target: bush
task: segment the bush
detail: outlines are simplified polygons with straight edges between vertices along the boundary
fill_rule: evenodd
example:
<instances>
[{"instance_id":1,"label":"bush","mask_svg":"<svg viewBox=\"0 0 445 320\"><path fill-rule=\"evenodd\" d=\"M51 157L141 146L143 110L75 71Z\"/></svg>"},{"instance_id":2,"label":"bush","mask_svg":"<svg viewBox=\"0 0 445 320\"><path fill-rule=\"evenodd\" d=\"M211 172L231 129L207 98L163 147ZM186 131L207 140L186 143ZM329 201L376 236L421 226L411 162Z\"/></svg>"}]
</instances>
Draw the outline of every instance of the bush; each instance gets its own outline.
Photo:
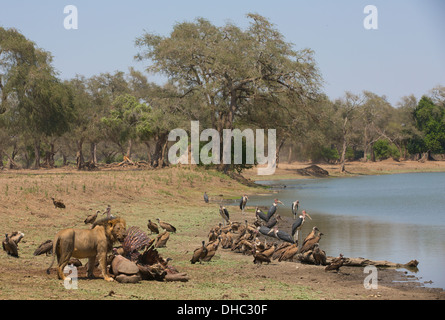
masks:
<instances>
[{"instance_id":1,"label":"bush","mask_svg":"<svg viewBox=\"0 0 445 320\"><path fill-rule=\"evenodd\" d=\"M373 147L373 151L375 155L376 160L384 160L390 158L397 160L400 158L400 153L396 146L388 141L386 140L379 140L374 143Z\"/></svg>"}]
</instances>

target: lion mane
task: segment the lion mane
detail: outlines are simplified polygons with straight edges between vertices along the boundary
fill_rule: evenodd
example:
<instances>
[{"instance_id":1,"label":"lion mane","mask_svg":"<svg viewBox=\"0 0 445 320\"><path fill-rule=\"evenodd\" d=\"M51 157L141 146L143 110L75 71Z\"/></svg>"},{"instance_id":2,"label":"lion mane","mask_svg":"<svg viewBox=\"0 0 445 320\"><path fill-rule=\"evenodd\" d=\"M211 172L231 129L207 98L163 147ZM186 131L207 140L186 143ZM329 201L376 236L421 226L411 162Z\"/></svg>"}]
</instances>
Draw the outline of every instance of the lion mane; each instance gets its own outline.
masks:
<instances>
[{"instance_id":1,"label":"lion mane","mask_svg":"<svg viewBox=\"0 0 445 320\"><path fill-rule=\"evenodd\" d=\"M111 251L113 244L117 241L121 242L125 239L126 225L125 219L119 218L114 218L112 219L103 219L99 221L90 229L75 229L71 228L62 230L57 233L53 242L53 256L52 261L47 270L48 275L50 273L50 269L54 263L56 255L58 260L57 272L59 279L64 280L66 279L63 271L68 262L72 258L76 258L81 259L88 258L88 277L93 277L93 270L95 265L96 257L99 259L99 267L102 273L103 278L108 281L114 281L107 273L106 266L106 257L108 252Z\"/></svg>"}]
</instances>

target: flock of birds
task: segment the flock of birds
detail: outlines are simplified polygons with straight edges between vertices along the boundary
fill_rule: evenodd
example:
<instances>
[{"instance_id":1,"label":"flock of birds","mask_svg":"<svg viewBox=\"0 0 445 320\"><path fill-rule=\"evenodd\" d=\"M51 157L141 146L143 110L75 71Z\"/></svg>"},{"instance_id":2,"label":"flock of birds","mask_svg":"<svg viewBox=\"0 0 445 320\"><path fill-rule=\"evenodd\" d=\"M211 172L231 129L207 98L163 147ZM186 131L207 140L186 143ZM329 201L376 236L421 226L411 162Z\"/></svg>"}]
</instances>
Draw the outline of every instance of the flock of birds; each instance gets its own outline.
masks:
<instances>
[{"instance_id":1,"label":"flock of birds","mask_svg":"<svg viewBox=\"0 0 445 320\"><path fill-rule=\"evenodd\" d=\"M255 264L269 263L273 260L284 261L293 261L296 257L303 262L312 262L317 265L325 266L325 271L339 271L345 260L342 254L328 263L325 251L321 249L319 243L323 234L315 225L299 246L300 240L300 231L307 218L313 219L304 209L298 214L299 200L294 201L291 206L293 221L289 233L278 228L279 222L284 220L276 212L279 204L284 205L280 200L275 199L267 213L256 207L255 212L255 221L251 225L246 219L244 223L231 221L228 209L221 204L218 209L223 222L211 228L208 235L208 242L202 241L201 245L195 249L190 263L210 261L219 247L244 254L253 256ZM239 202L239 207L244 215L248 199L248 195L243 195ZM206 203L210 202L206 191L203 198Z\"/></svg>"},{"instance_id":2,"label":"flock of birds","mask_svg":"<svg viewBox=\"0 0 445 320\"><path fill-rule=\"evenodd\" d=\"M266 214L257 206L255 210L255 221L251 224L245 219L244 223L231 221L229 212L226 207L221 204L218 209L223 222L211 228L208 234L208 241L202 241L201 245L195 249L190 261L192 264L211 261L219 247L244 254L253 256L255 264L269 263L273 260L284 261L294 261L295 257L302 262L311 262L317 265L325 266L325 271L339 271L345 260L342 254L327 264L326 252L321 249L319 243L323 234L315 225L299 246L300 240L300 231L307 218L312 219L310 215L303 209L298 215L299 200L294 201L291 206L293 221L289 233L278 228L278 223L284 220L276 212L279 204L284 205L280 200L275 199ZM176 227L169 223L156 218L157 224L149 218L147 225L150 235L157 234L155 238L149 239L147 235L139 229L135 230L131 228L127 231L128 235L121 248L114 248L112 253L121 254L125 251L129 254L136 253L142 247L165 248L171 233L176 233ZM18 244L25 234L19 231L9 234L5 234L5 238L2 243L3 250L9 255L18 258ZM91 229L105 219L113 219L110 204L103 212L99 210L85 218L84 223L91 224ZM34 252L34 256L45 254L52 254L53 246L52 240L46 240L38 246ZM248 199L248 195L243 195L238 205L244 216ZM55 207L63 209L67 207L62 201L51 198ZM209 196L204 192L204 202L209 203ZM98 220L99 214L107 216Z\"/></svg>"},{"instance_id":3,"label":"flock of birds","mask_svg":"<svg viewBox=\"0 0 445 320\"><path fill-rule=\"evenodd\" d=\"M147 227L151 234L157 234L157 236L153 238L150 244L155 248L161 248L166 247L167 242L170 238L170 234L176 232L176 227L169 223L156 218L157 224L149 219L148 222ZM5 238L2 243L3 250L9 255L18 259L19 255L18 244L24 236L24 233L20 231L16 231L9 234L5 234ZM124 245L113 252L121 254L123 253L122 248L127 249L138 245L149 239L144 232L136 233L131 227L127 232L127 242L124 241ZM91 224L90 228L93 229L98 224L105 220L109 220L116 217L111 213L111 207L109 204L104 211L98 210L93 214L88 215L84 220L85 225ZM53 248L53 240L44 240L35 250L33 254L35 256L46 254L47 255L52 254ZM56 200L55 198L51 198L55 207L56 208L65 209L66 207L62 200ZM73 259L72 263L77 266L81 265L80 261L73 261L78 259ZM101 215L106 217L99 219L97 218ZM137 249L141 249L140 245Z\"/></svg>"}]
</instances>

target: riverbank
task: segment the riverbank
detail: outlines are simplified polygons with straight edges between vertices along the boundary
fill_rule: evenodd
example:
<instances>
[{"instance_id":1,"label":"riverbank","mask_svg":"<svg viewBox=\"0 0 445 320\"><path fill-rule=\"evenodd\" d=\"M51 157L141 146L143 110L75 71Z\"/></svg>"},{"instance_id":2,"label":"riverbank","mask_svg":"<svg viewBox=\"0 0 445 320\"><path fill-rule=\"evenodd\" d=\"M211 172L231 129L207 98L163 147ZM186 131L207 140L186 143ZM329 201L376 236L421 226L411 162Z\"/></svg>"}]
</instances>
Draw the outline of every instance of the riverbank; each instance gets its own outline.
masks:
<instances>
[{"instance_id":1,"label":"riverbank","mask_svg":"<svg viewBox=\"0 0 445 320\"><path fill-rule=\"evenodd\" d=\"M9 257L1 250L0 269L0 299L89 299L112 300L116 299L209 300L241 299L254 300L292 300L296 299L313 300L398 300L402 299L419 300L445 299L444 291L418 287L418 282L409 280L404 273L391 269L381 269L378 274L379 284L377 290L366 290L363 285L366 275L360 267L343 267L338 274L325 272L323 267L303 264L296 262L278 262L257 266L252 263L253 257L233 252L229 249L219 249L211 262L191 265L189 261L193 252L208 235L210 228L220 222L218 207L222 199L236 199L243 193L250 194L263 193L264 189L245 186L218 172L196 168L168 168L160 170L103 170L92 172L81 172L69 169L4 171L0 172L0 215L2 234L20 230L26 235L19 245L19 258ZM136 285L113 283L108 283L100 279L79 279L79 290L66 290L54 273L47 275L45 271L52 258L44 256L33 256L34 249L44 241L53 237L56 232L64 228L85 228L83 221L87 215L98 210L104 210L109 203L112 213L125 218L128 226L137 226L146 231L147 219L154 220L158 217L175 225L178 231L170 237L166 248L159 249L161 256L172 258L171 264L190 278L189 282L166 282L144 281ZM254 221L253 208L248 208L246 216L234 207L230 212L232 221ZM53 206L51 197L64 200L67 209L58 209ZM211 202L205 205L202 197L205 190L209 194Z\"/></svg>"},{"instance_id":2,"label":"riverbank","mask_svg":"<svg viewBox=\"0 0 445 320\"><path fill-rule=\"evenodd\" d=\"M395 161L391 159L375 162L365 162L357 161L347 162L345 166L346 172L341 174L340 169L340 164L328 164L320 163L316 165L329 172L329 177L345 177L357 175L371 175L392 174L418 172L445 172L445 161L429 161L423 162L407 160L409 161ZM310 162L293 162L291 163L280 163L274 174L269 176L257 175L257 169L253 168L245 171L243 175L247 178L251 179L255 181L260 180L301 179L311 178L310 177L299 174L297 169L303 169L314 164Z\"/></svg>"}]
</instances>

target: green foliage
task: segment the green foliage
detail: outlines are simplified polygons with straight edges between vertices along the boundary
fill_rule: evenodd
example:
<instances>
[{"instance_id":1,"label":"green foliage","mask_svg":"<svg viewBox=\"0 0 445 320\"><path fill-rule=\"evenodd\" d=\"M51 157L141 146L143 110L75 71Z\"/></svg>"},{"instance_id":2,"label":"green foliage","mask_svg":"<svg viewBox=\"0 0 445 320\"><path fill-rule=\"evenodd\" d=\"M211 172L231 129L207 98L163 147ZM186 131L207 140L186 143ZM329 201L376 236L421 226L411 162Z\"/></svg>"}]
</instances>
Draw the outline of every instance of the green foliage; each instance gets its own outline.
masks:
<instances>
[{"instance_id":1,"label":"green foliage","mask_svg":"<svg viewBox=\"0 0 445 320\"><path fill-rule=\"evenodd\" d=\"M445 106L436 105L430 98L423 96L419 102L418 105L414 111L414 115L416 126L421 132L423 135L422 137L418 136L411 139L409 146L410 151L441 153L445 152Z\"/></svg>"},{"instance_id":2,"label":"green foliage","mask_svg":"<svg viewBox=\"0 0 445 320\"><path fill-rule=\"evenodd\" d=\"M400 153L396 146L395 145L390 143L389 141L380 139L374 143L373 148L376 160L384 160L390 158L396 159L396 160L400 158Z\"/></svg>"}]
</instances>

